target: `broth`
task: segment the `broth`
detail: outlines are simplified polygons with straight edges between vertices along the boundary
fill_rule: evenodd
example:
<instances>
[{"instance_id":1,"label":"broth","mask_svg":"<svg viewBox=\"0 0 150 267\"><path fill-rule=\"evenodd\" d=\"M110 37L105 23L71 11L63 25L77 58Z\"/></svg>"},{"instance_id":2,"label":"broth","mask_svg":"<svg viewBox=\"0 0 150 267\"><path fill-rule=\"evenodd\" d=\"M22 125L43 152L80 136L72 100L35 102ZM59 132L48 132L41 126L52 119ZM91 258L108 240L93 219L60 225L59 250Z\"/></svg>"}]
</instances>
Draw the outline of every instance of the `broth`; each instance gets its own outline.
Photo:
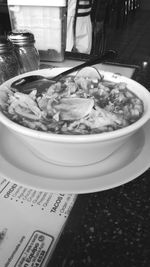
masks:
<instances>
[{"instance_id":1,"label":"broth","mask_svg":"<svg viewBox=\"0 0 150 267\"><path fill-rule=\"evenodd\" d=\"M7 104L2 109L6 116L15 122L29 128L41 131L60 134L72 134L74 135L89 134L108 132L120 129L129 125L137 121L142 116L144 109L142 100L129 90L126 83L116 83L104 80L93 79L80 77L76 78L70 76L52 85L38 97L37 92L35 88L29 95L15 91L10 90L7 96Z\"/></svg>"}]
</instances>

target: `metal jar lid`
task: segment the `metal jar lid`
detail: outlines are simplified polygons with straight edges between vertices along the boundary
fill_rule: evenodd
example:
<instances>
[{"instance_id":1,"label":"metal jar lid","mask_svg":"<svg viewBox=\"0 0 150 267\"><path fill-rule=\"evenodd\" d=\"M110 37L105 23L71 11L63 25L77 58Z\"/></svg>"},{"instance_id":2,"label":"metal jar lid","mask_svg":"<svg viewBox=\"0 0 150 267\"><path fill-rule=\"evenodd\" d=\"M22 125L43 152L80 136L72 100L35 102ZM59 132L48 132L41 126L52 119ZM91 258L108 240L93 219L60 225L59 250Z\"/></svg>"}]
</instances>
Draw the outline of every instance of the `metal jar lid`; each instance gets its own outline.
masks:
<instances>
[{"instance_id":1,"label":"metal jar lid","mask_svg":"<svg viewBox=\"0 0 150 267\"><path fill-rule=\"evenodd\" d=\"M21 46L19 45L24 45L34 43L35 41L34 36L31 32L24 30L14 30L8 33L8 38L13 44L17 45Z\"/></svg>"},{"instance_id":2,"label":"metal jar lid","mask_svg":"<svg viewBox=\"0 0 150 267\"><path fill-rule=\"evenodd\" d=\"M4 53L5 52L11 51L13 48L13 46L11 42L4 36L0 36L0 54Z\"/></svg>"}]
</instances>

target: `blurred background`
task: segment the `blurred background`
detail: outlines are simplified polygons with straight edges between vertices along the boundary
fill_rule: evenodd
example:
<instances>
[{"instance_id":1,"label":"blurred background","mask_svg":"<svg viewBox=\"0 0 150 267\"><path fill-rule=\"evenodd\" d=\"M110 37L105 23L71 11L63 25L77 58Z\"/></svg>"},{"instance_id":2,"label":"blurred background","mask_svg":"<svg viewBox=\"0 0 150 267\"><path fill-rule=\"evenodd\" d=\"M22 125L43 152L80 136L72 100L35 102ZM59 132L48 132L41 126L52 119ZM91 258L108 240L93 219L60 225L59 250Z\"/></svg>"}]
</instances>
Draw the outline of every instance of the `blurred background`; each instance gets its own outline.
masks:
<instances>
[{"instance_id":1,"label":"blurred background","mask_svg":"<svg viewBox=\"0 0 150 267\"><path fill-rule=\"evenodd\" d=\"M100 54L106 49L113 49L118 51L121 56L122 53L126 54L126 48L130 46L131 53L128 52L127 57L133 56L135 49L139 49L141 47L139 51L139 60L141 58L146 60L149 56L147 51L150 46L150 6L150 0L91 0L92 6L90 13L91 20L92 24L92 45L90 55L96 54ZM11 26L9 16L7 4L7 0L0 0L0 35L4 34L5 36L11 30ZM79 52L75 50L75 54L79 54L79 58L86 58L86 53L76 53ZM136 59L134 63L138 64L138 59ZM138 47L136 45L138 41ZM142 44L139 46L139 42ZM75 14L78 16L78 13Z\"/></svg>"}]
</instances>

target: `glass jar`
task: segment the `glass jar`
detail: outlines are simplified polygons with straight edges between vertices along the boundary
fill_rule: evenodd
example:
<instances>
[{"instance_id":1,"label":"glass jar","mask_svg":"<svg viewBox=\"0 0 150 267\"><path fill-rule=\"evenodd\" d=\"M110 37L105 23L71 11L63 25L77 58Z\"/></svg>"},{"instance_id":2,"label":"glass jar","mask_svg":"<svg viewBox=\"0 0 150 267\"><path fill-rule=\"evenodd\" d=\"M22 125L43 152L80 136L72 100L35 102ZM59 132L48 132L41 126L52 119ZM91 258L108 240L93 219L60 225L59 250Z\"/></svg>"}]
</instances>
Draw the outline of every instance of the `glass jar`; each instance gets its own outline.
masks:
<instances>
[{"instance_id":1,"label":"glass jar","mask_svg":"<svg viewBox=\"0 0 150 267\"><path fill-rule=\"evenodd\" d=\"M21 73L24 73L30 71L39 69L40 65L40 59L39 54L37 50L34 45L35 41L34 36L32 33L24 30L14 30L8 34L8 39L13 43L15 51L16 54L19 62Z\"/></svg>"},{"instance_id":2,"label":"glass jar","mask_svg":"<svg viewBox=\"0 0 150 267\"><path fill-rule=\"evenodd\" d=\"M11 42L4 36L0 36L0 84L1 84L7 80L19 74L20 74L20 70L18 61L16 55L14 51L14 48Z\"/></svg>"}]
</instances>

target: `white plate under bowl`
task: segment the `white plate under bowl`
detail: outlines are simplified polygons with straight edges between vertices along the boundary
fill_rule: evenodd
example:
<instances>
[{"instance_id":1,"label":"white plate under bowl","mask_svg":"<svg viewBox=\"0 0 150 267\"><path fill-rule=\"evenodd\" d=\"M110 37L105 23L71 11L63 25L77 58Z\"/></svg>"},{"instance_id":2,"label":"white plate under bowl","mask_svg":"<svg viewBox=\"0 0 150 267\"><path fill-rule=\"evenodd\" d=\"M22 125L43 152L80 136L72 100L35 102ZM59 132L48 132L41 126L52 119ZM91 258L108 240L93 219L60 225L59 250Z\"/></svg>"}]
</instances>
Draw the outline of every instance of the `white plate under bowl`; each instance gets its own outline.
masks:
<instances>
[{"instance_id":1,"label":"white plate under bowl","mask_svg":"<svg viewBox=\"0 0 150 267\"><path fill-rule=\"evenodd\" d=\"M13 134L4 126L0 124L0 173L6 178L16 183L22 184L27 187L34 188L40 190L55 192L74 193L76 194L96 192L116 187L132 180L140 175L150 167L150 120L146 125L133 136L131 137L129 141L116 151L113 155L101 162L89 166L73 167L60 166L46 162L37 157Z\"/></svg>"}]
</instances>

